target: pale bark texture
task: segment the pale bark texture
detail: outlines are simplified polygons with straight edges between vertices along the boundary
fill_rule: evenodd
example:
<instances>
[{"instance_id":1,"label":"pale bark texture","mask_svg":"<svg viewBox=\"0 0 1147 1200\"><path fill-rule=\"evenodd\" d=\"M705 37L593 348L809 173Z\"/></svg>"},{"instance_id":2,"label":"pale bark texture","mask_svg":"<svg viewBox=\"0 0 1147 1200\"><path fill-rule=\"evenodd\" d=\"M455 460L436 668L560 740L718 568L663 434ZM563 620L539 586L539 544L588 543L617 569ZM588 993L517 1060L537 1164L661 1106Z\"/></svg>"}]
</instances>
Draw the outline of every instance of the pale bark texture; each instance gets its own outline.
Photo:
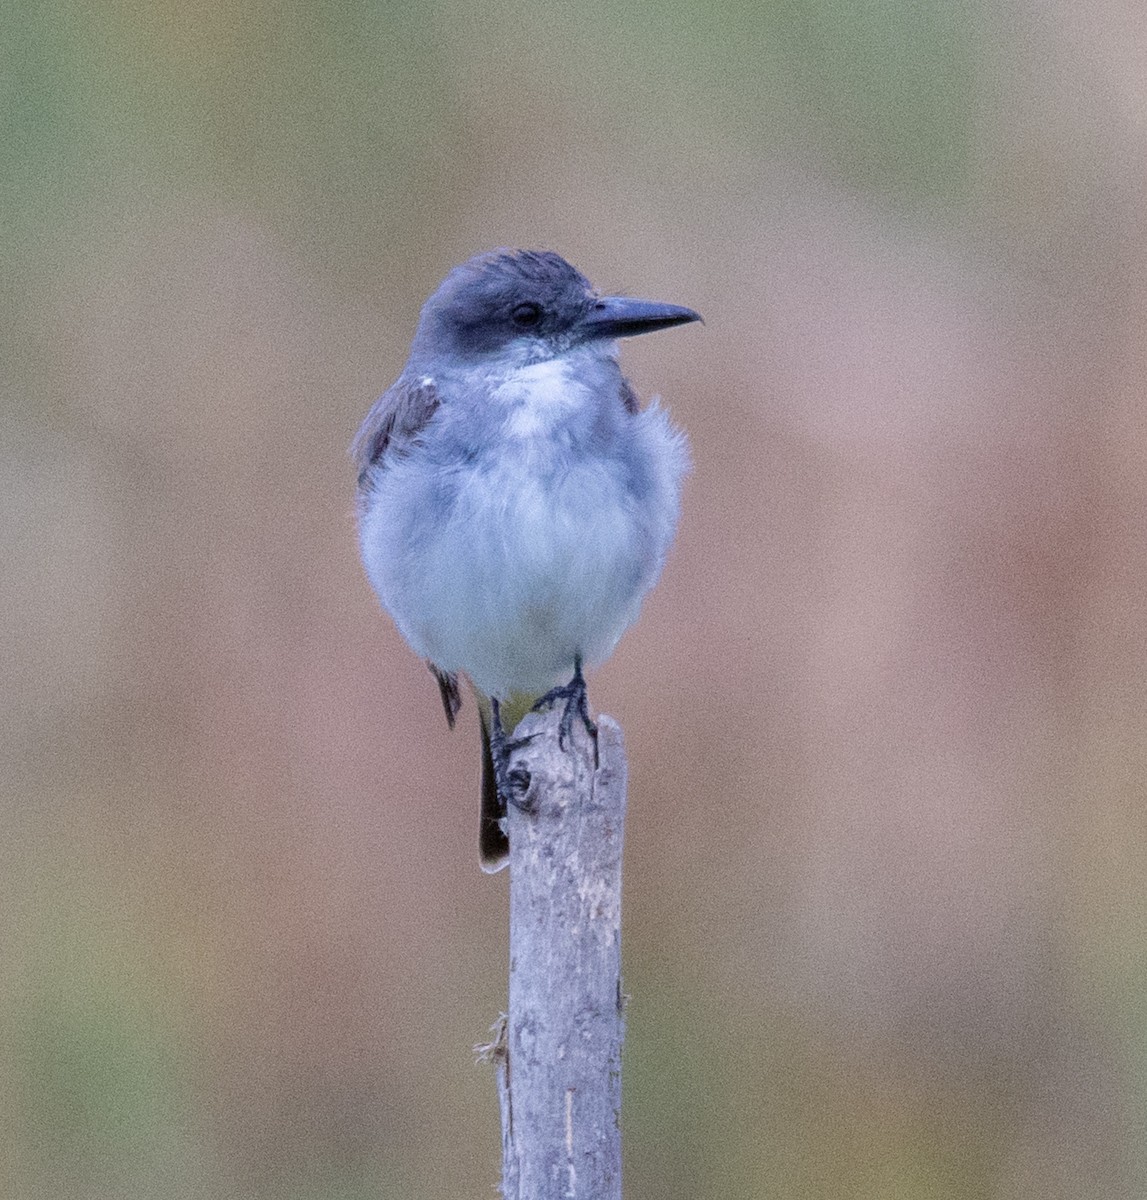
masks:
<instances>
[{"instance_id":1,"label":"pale bark texture","mask_svg":"<svg viewBox=\"0 0 1147 1200\"><path fill-rule=\"evenodd\" d=\"M531 781L525 798L534 811L510 810L510 1010L496 1054L503 1133L503 1195L506 1200L621 1200L620 1104L623 1019L620 968L621 871L627 771L621 728L608 716L599 720L597 766L592 741L580 723L575 723L570 746L558 748L558 712L526 717L517 735L538 734L513 755L512 770L527 769Z\"/></svg>"}]
</instances>

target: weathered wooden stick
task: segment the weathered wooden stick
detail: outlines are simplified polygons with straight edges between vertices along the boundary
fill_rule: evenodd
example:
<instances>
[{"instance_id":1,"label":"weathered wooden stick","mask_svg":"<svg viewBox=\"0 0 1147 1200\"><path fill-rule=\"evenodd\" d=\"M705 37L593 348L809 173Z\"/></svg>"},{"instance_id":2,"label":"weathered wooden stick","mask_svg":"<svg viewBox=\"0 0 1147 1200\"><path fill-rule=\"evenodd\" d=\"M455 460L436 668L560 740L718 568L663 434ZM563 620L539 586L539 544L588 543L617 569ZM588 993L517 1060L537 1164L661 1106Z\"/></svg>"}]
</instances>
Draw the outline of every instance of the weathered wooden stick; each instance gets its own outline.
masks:
<instances>
[{"instance_id":1,"label":"weathered wooden stick","mask_svg":"<svg viewBox=\"0 0 1147 1200\"><path fill-rule=\"evenodd\" d=\"M512 755L511 769L530 772L526 801L534 811L510 810L510 965L508 1018L495 1052L503 1132L503 1198L511 1200L621 1200L620 1104L623 1021L620 969L621 872L627 773L622 731L610 717L599 718L596 767L593 742L579 721L574 724L571 744L558 748L559 712L529 715L517 729L517 737L536 735Z\"/></svg>"}]
</instances>

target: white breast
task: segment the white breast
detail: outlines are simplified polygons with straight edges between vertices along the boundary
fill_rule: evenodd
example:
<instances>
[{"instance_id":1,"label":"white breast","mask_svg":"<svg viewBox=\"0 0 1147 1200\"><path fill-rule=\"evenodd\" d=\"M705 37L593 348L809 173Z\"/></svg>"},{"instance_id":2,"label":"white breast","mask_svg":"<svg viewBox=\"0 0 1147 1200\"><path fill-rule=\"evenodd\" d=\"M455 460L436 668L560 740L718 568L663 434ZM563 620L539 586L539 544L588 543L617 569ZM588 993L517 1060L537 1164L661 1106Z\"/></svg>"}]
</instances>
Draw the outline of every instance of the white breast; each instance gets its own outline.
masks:
<instances>
[{"instance_id":1,"label":"white breast","mask_svg":"<svg viewBox=\"0 0 1147 1200\"><path fill-rule=\"evenodd\" d=\"M604 427L615 432L603 435L597 398L562 361L550 361L524 366L489 391L482 407L461 411L458 418L475 423L461 442L466 451L449 467L428 440L425 457L417 453L395 463L381 478L361 525L363 555L372 583L412 648L444 670L464 670L486 694L539 693L569 679L576 654L588 665L603 661L637 614L642 597L655 580L676 522L677 493L686 462L680 439L655 408ZM647 480L640 493L632 491L633 478ZM454 426L451 445L460 443Z\"/></svg>"}]
</instances>

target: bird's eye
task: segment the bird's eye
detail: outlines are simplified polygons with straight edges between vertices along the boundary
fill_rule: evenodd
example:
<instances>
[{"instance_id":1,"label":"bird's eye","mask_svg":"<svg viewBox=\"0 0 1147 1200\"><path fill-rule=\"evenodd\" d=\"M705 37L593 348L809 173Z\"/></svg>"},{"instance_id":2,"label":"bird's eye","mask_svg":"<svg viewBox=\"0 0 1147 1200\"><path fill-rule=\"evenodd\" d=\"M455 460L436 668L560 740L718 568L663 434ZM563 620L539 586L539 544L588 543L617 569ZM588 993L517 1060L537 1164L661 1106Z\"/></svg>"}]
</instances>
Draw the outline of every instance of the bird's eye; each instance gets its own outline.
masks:
<instances>
[{"instance_id":1,"label":"bird's eye","mask_svg":"<svg viewBox=\"0 0 1147 1200\"><path fill-rule=\"evenodd\" d=\"M517 305L511 312L511 321L520 328L529 328L537 325L542 318L542 309L537 303L526 302Z\"/></svg>"}]
</instances>

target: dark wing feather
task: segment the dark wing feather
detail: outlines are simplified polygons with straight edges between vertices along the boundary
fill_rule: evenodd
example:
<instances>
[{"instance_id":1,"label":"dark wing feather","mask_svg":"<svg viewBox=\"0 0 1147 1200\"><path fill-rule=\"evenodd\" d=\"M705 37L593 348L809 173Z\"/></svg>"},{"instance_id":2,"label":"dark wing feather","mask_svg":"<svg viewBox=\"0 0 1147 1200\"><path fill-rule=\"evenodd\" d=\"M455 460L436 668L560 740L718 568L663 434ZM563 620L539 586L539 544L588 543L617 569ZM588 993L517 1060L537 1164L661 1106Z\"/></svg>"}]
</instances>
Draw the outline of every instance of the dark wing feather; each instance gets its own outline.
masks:
<instances>
[{"instance_id":1,"label":"dark wing feather","mask_svg":"<svg viewBox=\"0 0 1147 1200\"><path fill-rule=\"evenodd\" d=\"M440 400L433 381L429 378L411 379L402 377L374 403L364 420L349 450L359 470L358 483L361 490L367 486L371 469L383 463L388 456L400 454L414 441L438 408Z\"/></svg>"},{"instance_id":2,"label":"dark wing feather","mask_svg":"<svg viewBox=\"0 0 1147 1200\"><path fill-rule=\"evenodd\" d=\"M620 397L627 413L636 414L639 410L640 406L638 397L628 380L622 377L620 387Z\"/></svg>"},{"instance_id":3,"label":"dark wing feather","mask_svg":"<svg viewBox=\"0 0 1147 1200\"><path fill-rule=\"evenodd\" d=\"M456 717L462 705L462 701L456 673L441 671L434 663L427 661L427 666L437 681L449 729L454 729Z\"/></svg>"}]
</instances>

